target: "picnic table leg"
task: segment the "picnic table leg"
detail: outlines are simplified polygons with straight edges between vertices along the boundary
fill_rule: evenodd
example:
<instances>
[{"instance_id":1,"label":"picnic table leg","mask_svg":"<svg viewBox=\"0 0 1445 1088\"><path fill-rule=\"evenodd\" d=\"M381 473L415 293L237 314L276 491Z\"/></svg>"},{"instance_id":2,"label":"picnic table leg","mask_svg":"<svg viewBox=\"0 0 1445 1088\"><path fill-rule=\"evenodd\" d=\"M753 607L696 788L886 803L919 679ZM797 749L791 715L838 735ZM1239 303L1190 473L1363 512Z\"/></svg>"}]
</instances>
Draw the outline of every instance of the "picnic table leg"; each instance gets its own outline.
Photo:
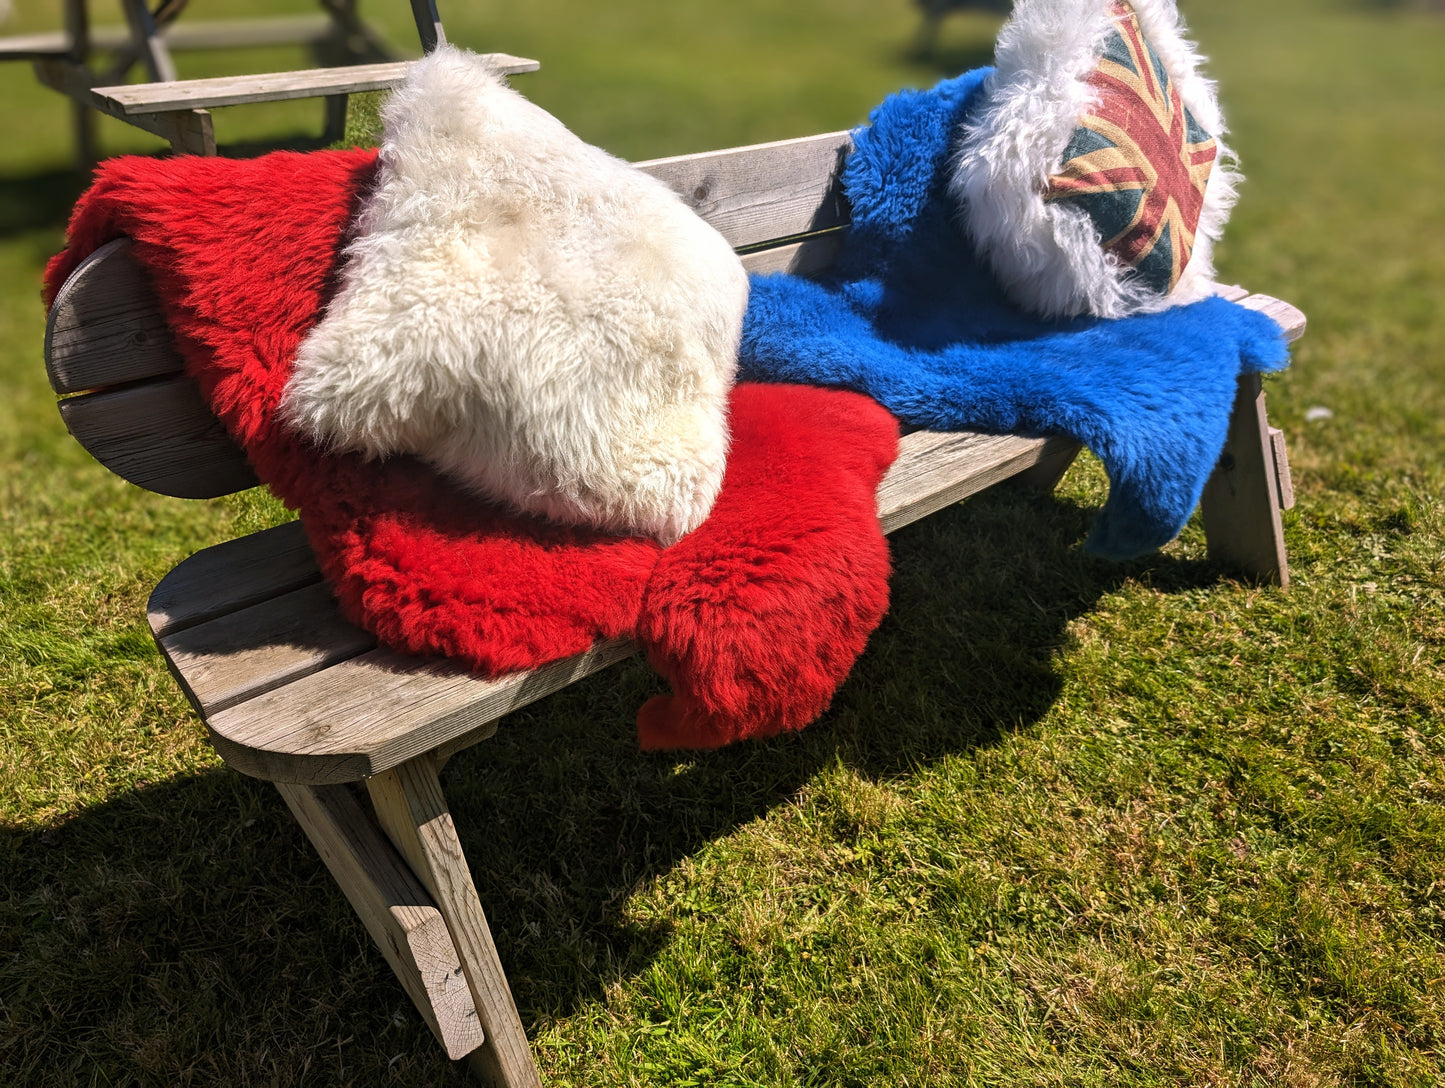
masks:
<instances>
[{"instance_id":1,"label":"picnic table leg","mask_svg":"<svg viewBox=\"0 0 1445 1088\"><path fill-rule=\"evenodd\" d=\"M1289 574L1280 512L1293 502L1282 436L1268 427L1261 379L1258 374L1241 375L1223 455L1204 490L1201 503L1209 555L1253 578L1288 588Z\"/></svg>"},{"instance_id":2,"label":"picnic table leg","mask_svg":"<svg viewBox=\"0 0 1445 1088\"><path fill-rule=\"evenodd\" d=\"M474 1069L489 1083L507 1088L540 1088L541 1083L440 784L435 759L428 753L366 780L380 825L412 868L444 917L457 949L485 1036L483 1046L473 1053Z\"/></svg>"},{"instance_id":3,"label":"picnic table leg","mask_svg":"<svg viewBox=\"0 0 1445 1088\"><path fill-rule=\"evenodd\" d=\"M89 106L72 98L71 108L78 169L82 177L88 177L98 160L94 112ZM65 21L70 40L70 61L83 67L88 66L91 50L91 42L87 0L65 0Z\"/></svg>"}]
</instances>

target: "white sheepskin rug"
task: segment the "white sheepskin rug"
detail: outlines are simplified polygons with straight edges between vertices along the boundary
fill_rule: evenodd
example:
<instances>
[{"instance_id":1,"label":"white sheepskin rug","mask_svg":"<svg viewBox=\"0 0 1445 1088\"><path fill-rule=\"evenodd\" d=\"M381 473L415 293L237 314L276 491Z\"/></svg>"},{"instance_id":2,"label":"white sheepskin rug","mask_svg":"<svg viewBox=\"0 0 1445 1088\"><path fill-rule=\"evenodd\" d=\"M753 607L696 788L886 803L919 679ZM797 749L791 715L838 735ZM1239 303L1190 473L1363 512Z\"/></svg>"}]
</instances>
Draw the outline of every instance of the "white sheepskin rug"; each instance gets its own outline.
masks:
<instances>
[{"instance_id":1,"label":"white sheepskin rug","mask_svg":"<svg viewBox=\"0 0 1445 1088\"><path fill-rule=\"evenodd\" d=\"M383 108L384 136L375 188L364 199L334 300L300 349L281 410L286 421L325 448L380 457L415 454L475 493L544 517L674 542L704 521L721 486L728 446L726 412L748 289L745 273L728 243L660 182L578 138L553 117L515 92L476 55L444 45L415 66Z\"/></svg>"},{"instance_id":2,"label":"white sheepskin rug","mask_svg":"<svg viewBox=\"0 0 1445 1088\"><path fill-rule=\"evenodd\" d=\"M996 68L985 89L986 101L965 125L949 185L965 227L1013 301L1047 318L1089 313L1107 317L1154 311L1209 295L1214 291L1212 252L1235 200L1238 177L1222 137L1225 132L1213 84L1203 77L1173 0L1018 0L996 43Z\"/></svg>"}]
</instances>

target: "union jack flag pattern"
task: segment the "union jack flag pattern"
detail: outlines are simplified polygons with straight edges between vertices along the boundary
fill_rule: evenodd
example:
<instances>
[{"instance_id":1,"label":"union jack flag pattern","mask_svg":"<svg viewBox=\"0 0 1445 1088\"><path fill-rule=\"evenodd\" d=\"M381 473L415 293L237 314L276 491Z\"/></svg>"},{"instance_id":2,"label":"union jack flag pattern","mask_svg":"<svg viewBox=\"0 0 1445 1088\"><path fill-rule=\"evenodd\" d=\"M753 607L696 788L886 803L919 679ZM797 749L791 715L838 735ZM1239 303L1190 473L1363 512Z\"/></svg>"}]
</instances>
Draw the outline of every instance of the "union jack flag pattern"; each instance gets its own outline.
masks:
<instances>
[{"instance_id":1,"label":"union jack flag pattern","mask_svg":"<svg viewBox=\"0 0 1445 1088\"><path fill-rule=\"evenodd\" d=\"M1150 288L1166 295L1177 283L1190 258L1210 173L1218 153L1217 144L1183 105L1179 93L1143 33L1133 9L1122 0L1108 4L1114 26L1087 81L1096 89L1100 100L1091 113L1082 118L1063 153L1061 169L1048 179L1044 200L1074 205L1088 214L1099 233L1104 249L1132 268Z\"/></svg>"}]
</instances>

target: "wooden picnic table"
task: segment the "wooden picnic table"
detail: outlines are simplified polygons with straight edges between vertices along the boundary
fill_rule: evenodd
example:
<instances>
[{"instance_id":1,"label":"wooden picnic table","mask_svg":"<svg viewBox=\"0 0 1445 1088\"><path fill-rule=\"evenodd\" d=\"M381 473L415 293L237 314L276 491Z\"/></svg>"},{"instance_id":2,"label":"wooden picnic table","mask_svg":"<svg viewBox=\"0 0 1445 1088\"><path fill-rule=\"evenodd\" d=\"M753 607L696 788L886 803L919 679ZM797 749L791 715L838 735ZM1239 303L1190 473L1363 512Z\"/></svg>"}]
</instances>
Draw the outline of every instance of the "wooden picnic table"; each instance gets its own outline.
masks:
<instances>
[{"instance_id":1,"label":"wooden picnic table","mask_svg":"<svg viewBox=\"0 0 1445 1088\"><path fill-rule=\"evenodd\" d=\"M410 62L398 59L360 17L356 0L318 0L321 11L312 15L182 23L179 19L189 0L161 0L153 10L144 0L120 0L127 20L124 27L91 27L88 0L65 0L65 30L0 39L0 60L29 60L39 81L72 99L78 160L84 169L97 160L94 126L95 114L102 113L163 137L176 151L207 155L217 154L211 109L223 106L310 97L326 99L326 137L341 138L348 94L388 88L402 81ZM311 44L320 62L317 67L295 71L202 79L179 79L172 50L232 48L273 44ZM423 53L432 51L446 37L434 0L409 0ZM508 75L537 70L538 62L500 53L490 55L497 69ZM139 64L147 82L127 85L125 78Z\"/></svg>"}]
</instances>

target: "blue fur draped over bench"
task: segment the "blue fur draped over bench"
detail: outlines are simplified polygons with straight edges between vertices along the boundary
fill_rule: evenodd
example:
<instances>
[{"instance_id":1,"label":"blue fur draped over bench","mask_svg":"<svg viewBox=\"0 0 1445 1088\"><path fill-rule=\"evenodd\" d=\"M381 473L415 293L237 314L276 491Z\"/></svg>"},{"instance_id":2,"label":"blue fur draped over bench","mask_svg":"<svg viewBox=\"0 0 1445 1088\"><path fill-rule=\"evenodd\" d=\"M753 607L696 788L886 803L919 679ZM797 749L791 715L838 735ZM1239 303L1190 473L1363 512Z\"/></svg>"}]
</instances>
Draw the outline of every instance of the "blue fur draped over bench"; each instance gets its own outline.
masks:
<instances>
[{"instance_id":1,"label":"blue fur draped over bench","mask_svg":"<svg viewBox=\"0 0 1445 1088\"><path fill-rule=\"evenodd\" d=\"M826 279L815 282L788 275L755 276L743 334L741 378L846 387L869 394L905 423L937 431L961 429L1074 437L1100 457L1111 482L1110 494L1092 529L1087 545L1098 556L1122 560L1152 551L1175 537L1188 519L1223 448L1238 378L1243 372L1279 370L1289 362L1283 333L1271 318L1217 297L1157 313L1110 320L1087 317L1049 322L1027 315L1006 301L964 236L946 179L958 132L990 70L980 69L941 83L929 92L903 92L884 101L858 132L842 180L852 207L852 226Z\"/></svg>"}]
</instances>

